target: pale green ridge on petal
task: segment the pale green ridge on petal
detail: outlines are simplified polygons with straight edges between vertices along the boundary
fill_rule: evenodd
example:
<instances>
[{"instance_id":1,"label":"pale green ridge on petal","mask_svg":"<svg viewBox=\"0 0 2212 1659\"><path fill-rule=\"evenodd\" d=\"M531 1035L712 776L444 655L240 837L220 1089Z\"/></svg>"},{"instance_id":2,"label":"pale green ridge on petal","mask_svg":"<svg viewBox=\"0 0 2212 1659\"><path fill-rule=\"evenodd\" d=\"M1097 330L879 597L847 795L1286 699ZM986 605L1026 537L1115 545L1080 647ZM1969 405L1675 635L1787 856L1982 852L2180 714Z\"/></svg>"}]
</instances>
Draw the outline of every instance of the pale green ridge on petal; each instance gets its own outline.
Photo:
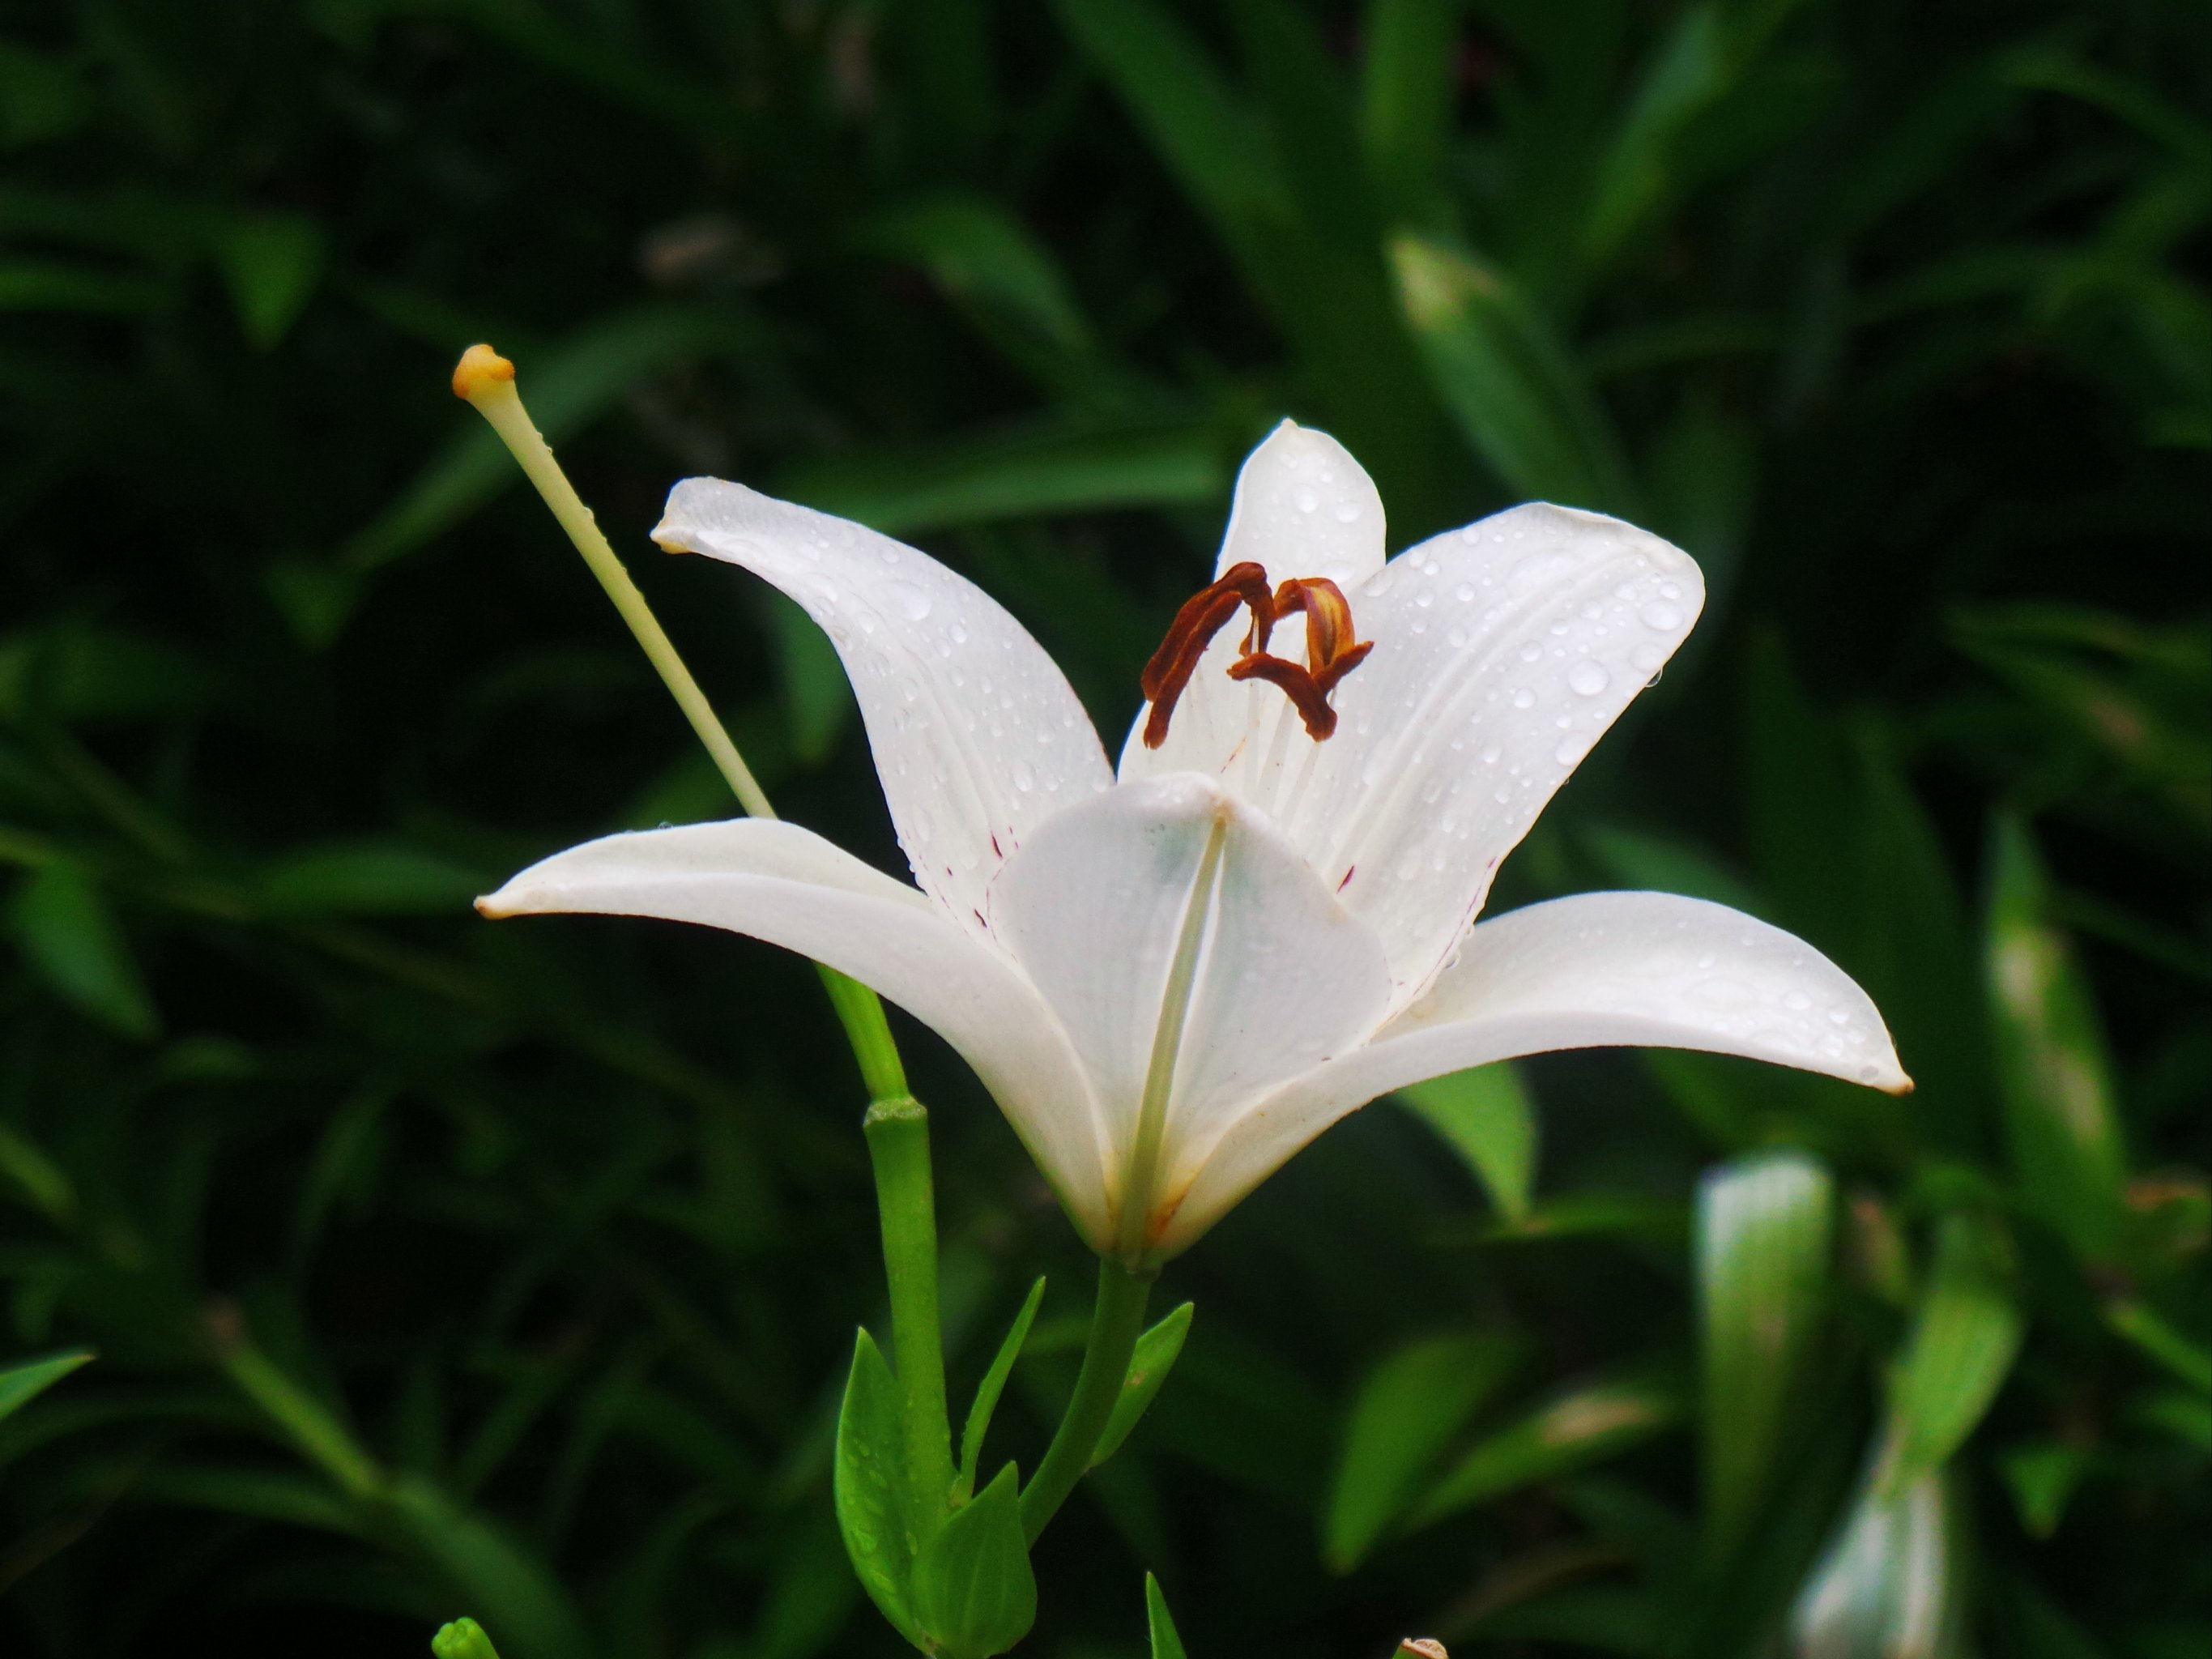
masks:
<instances>
[{"instance_id":1,"label":"pale green ridge on petal","mask_svg":"<svg viewBox=\"0 0 2212 1659\"><path fill-rule=\"evenodd\" d=\"M478 906L489 916L574 912L656 917L723 928L798 951L866 984L939 1032L973 1068L1006 1115L1083 1233L1101 1249L1106 1242L1105 1172L1097 1111L1085 1074L1053 1012L1008 955L955 924L934 902L799 826L774 821L741 820L609 836L555 855L520 872Z\"/></svg>"},{"instance_id":2,"label":"pale green ridge on petal","mask_svg":"<svg viewBox=\"0 0 2212 1659\"><path fill-rule=\"evenodd\" d=\"M991 927L1056 1012L1102 1102L1116 1180L1131 1150L1164 994L1209 842L1221 836L1166 1111L1159 1193L1171 1203L1189 1178L1200 1153L1230 1129L1242 1110L1302 1073L1357 1047L1382 1018L1389 988L1381 943L1343 909L1272 826L1202 776L1185 774L1125 784L1042 825L1003 872L991 895Z\"/></svg>"},{"instance_id":3,"label":"pale green ridge on petal","mask_svg":"<svg viewBox=\"0 0 2212 1659\"><path fill-rule=\"evenodd\" d=\"M1832 963L1796 937L1720 904L1656 892L1581 895L1525 908L1477 927L1427 997L1386 1025L1370 1043L1321 1066L1243 1115L1212 1151L1164 1241L1164 1252L1183 1249L1259 1182L1331 1124L1382 1093L1437 1075L1544 1051L1620 1045L1696 1049L1756 1058L1900 1093L1911 1088L1880 1015L1864 992Z\"/></svg>"},{"instance_id":4,"label":"pale green ridge on petal","mask_svg":"<svg viewBox=\"0 0 2212 1659\"><path fill-rule=\"evenodd\" d=\"M1595 742L1662 667L1697 618L1705 590L1695 562L1662 539L1605 515L1534 503L1417 544L1350 596L1353 619L1373 652L1336 690L1337 732L1325 743L1293 743L1238 787L1304 850L1324 883L1384 939L1401 1008L1424 992L1481 907L1498 866Z\"/></svg>"},{"instance_id":5,"label":"pale green ridge on petal","mask_svg":"<svg viewBox=\"0 0 2212 1659\"><path fill-rule=\"evenodd\" d=\"M971 931L981 931L984 894L995 871L1042 818L1109 786L1112 776L1095 731L1060 669L1012 617L969 580L922 553L858 525L708 477L678 483L653 537L664 546L700 552L750 569L797 600L831 638L854 686L896 830L919 884Z\"/></svg>"},{"instance_id":6,"label":"pale green ridge on petal","mask_svg":"<svg viewBox=\"0 0 2212 1659\"><path fill-rule=\"evenodd\" d=\"M1382 503L1372 482L1347 450L1328 434L1285 420L1251 453L1240 470L1215 576L1246 560L1261 564L1273 584L1294 577L1325 577L1350 594L1383 567L1386 531ZM1161 750L1146 750L1140 737L1148 704L1125 743L1118 771L1125 780L1189 770L1219 777L1248 743L1267 744L1284 717L1297 724L1287 700L1273 687L1230 681L1226 670L1239 656L1249 618L1240 617L1216 636L1176 709ZM1300 617L1293 620L1274 647L1278 653L1301 659L1304 629Z\"/></svg>"}]
</instances>

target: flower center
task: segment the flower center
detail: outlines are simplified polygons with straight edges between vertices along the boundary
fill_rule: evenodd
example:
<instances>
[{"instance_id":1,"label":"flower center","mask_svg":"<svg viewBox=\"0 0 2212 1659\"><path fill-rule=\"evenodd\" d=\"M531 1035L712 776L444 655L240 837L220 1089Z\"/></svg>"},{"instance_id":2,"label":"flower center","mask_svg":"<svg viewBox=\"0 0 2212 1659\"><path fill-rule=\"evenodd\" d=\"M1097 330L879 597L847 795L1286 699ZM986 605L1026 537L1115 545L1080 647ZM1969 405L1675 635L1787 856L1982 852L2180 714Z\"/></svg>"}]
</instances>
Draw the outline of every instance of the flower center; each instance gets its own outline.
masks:
<instances>
[{"instance_id":1,"label":"flower center","mask_svg":"<svg viewBox=\"0 0 2212 1659\"><path fill-rule=\"evenodd\" d=\"M1321 741L1334 733L1338 718L1328 699L1336 684L1369 654L1374 642L1357 641L1348 601L1337 584L1325 577L1291 578L1271 590L1264 568L1254 561L1238 563L1183 604L1140 678L1140 687L1152 705L1142 738L1146 748L1158 749L1165 740L1174 708L1212 638L1243 608L1252 616L1238 659L1226 671L1232 680L1263 679L1291 698L1312 739ZM1276 622L1303 611L1306 621L1306 660L1301 664L1267 651Z\"/></svg>"}]
</instances>

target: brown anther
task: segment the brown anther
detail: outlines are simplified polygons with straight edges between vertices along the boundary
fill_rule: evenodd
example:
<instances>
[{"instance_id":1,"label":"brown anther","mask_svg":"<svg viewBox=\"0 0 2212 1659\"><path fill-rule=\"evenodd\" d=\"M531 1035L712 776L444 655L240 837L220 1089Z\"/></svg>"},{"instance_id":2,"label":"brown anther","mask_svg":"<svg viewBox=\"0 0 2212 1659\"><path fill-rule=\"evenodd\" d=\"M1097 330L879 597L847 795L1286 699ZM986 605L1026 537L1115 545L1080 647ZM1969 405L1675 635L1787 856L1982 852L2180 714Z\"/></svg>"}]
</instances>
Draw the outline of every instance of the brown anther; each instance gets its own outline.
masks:
<instances>
[{"instance_id":1,"label":"brown anther","mask_svg":"<svg viewBox=\"0 0 2212 1659\"><path fill-rule=\"evenodd\" d=\"M1241 649L1248 653L1265 651L1274 622L1274 602L1264 568L1255 562L1239 562L1182 605L1163 641L1140 675L1140 687L1152 705L1142 738L1146 747L1157 749L1164 742L1173 710L1212 638L1240 608L1250 608L1253 619Z\"/></svg>"},{"instance_id":2,"label":"brown anther","mask_svg":"<svg viewBox=\"0 0 2212 1659\"><path fill-rule=\"evenodd\" d=\"M1297 708L1310 738L1318 742L1334 734L1338 717L1328 700L1337 684L1370 654L1373 641L1357 641L1348 601L1336 583L1325 578L1300 578L1284 581L1271 598L1278 618L1302 611L1307 620L1307 663L1302 665L1260 650L1252 651L1227 671L1234 679L1262 678L1281 689Z\"/></svg>"}]
</instances>

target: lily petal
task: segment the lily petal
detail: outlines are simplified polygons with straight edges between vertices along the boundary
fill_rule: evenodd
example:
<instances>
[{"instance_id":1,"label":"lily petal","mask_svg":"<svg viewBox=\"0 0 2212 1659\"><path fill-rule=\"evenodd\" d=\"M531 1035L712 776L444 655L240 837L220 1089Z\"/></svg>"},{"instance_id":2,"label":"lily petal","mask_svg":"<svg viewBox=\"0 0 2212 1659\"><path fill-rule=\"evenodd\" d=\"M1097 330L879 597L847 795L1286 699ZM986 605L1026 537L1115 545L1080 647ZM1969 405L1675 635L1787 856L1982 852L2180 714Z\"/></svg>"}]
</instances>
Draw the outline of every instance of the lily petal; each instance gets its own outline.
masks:
<instances>
[{"instance_id":1,"label":"lily petal","mask_svg":"<svg viewBox=\"0 0 2212 1659\"><path fill-rule=\"evenodd\" d=\"M1593 744L1667 662L1703 605L1703 580L1692 560L1660 538L1603 515L1536 504L1515 508L1408 549L1351 598L1354 619L1373 653L1336 690L1337 734L1324 744L1289 746L1283 763L1250 793L1307 854L1324 882L1387 943L1401 1007L1427 988L1482 904L1499 864Z\"/></svg>"},{"instance_id":2,"label":"lily petal","mask_svg":"<svg viewBox=\"0 0 2212 1659\"><path fill-rule=\"evenodd\" d=\"M981 929L984 895L993 873L1041 819L1109 786L1112 779L1096 732L1060 668L1012 617L975 585L927 556L855 524L711 478L693 478L677 484L654 537L663 546L701 552L750 568L803 605L833 641L854 688L896 833L919 884L969 929Z\"/></svg>"},{"instance_id":3,"label":"lily petal","mask_svg":"<svg viewBox=\"0 0 2212 1659\"><path fill-rule=\"evenodd\" d=\"M477 906L488 916L574 912L658 917L723 928L796 951L870 986L940 1033L981 1077L1087 1237L1105 1248L1104 1176L1097 1111L1085 1073L1052 1012L1006 955L961 929L927 898L802 827L777 822L742 820L613 836L562 852L525 870Z\"/></svg>"},{"instance_id":4,"label":"lily petal","mask_svg":"<svg viewBox=\"0 0 2212 1659\"><path fill-rule=\"evenodd\" d=\"M1911 1088L1879 1014L1866 994L1836 965L1796 937L1723 905L1657 892L1617 892L1578 896L1528 907L1474 927L1459 957L1422 1000L1384 1028L1371 1043L1319 1067L1240 1118L1212 1150L1162 1248L1179 1250L1322 1129L1380 1094L1430 1077L1522 1055L1560 1049L1625 1045L1698 1049L1765 1060L1900 1093Z\"/></svg>"},{"instance_id":5,"label":"lily petal","mask_svg":"<svg viewBox=\"0 0 2212 1659\"><path fill-rule=\"evenodd\" d=\"M1048 822L1008 864L992 891L992 927L1054 1007L1106 1105L1109 1168L1129 1164L1158 1033L1182 1023L1164 1116L1157 1201L1171 1206L1191 1172L1180 1148L1212 1144L1243 1107L1358 1044L1382 1018L1389 983L1381 942L1345 912L1273 828L1204 778L1188 774L1123 785Z\"/></svg>"},{"instance_id":6,"label":"lily petal","mask_svg":"<svg viewBox=\"0 0 2212 1659\"><path fill-rule=\"evenodd\" d=\"M1264 566L1272 583L1294 577L1325 577L1349 593L1379 572L1384 562L1385 521L1382 499L1367 474L1346 450L1328 434L1285 420L1249 454L1240 471L1215 575L1248 560ZM1242 754L1264 748L1281 718L1298 724L1282 694L1268 686L1230 681L1226 670L1238 657L1246 620L1240 617L1217 636L1175 709L1166 741L1158 750L1146 750L1140 739L1146 715L1141 713L1124 746L1118 772L1126 780L1189 770L1220 777Z\"/></svg>"}]
</instances>

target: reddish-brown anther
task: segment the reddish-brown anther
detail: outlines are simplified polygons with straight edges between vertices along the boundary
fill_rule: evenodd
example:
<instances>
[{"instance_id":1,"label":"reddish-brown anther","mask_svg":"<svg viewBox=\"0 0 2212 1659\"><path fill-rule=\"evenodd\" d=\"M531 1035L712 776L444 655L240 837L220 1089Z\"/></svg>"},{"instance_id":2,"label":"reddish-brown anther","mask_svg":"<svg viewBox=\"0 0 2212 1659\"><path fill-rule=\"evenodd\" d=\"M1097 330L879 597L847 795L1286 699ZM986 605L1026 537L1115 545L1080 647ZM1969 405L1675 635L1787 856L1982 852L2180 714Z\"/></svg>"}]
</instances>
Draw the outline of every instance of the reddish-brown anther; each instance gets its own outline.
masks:
<instances>
[{"instance_id":1,"label":"reddish-brown anther","mask_svg":"<svg viewBox=\"0 0 2212 1659\"><path fill-rule=\"evenodd\" d=\"M1239 563L1182 604L1161 644L1142 672L1139 687L1152 706L1142 736L1146 747L1157 749L1164 742L1173 709L1212 638L1240 608L1249 608L1253 618L1242 648L1248 653L1265 651L1274 620L1274 601L1264 568L1254 561Z\"/></svg>"},{"instance_id":2,"label":"reddish-brown anther","mask_svg":"<svg viewBox=\"0 0 2212 1659\"><path fill-rule=\"evenodd\" d=\"M1335 685L1370 653L1373 641L1357 641L1348 600L1334 582L1324 578L1299 578L1284 581L1271 598L1278 619L1302 611L1307 620L1307 662L1304 665L1267 653L1263 647L1252 649L1227 672L1235 679L1261 678L1282 690L1297 708L1310 737L1318 742L1334 734L1338 716L1328 700Z\"/></svg>"}]
</instances>

